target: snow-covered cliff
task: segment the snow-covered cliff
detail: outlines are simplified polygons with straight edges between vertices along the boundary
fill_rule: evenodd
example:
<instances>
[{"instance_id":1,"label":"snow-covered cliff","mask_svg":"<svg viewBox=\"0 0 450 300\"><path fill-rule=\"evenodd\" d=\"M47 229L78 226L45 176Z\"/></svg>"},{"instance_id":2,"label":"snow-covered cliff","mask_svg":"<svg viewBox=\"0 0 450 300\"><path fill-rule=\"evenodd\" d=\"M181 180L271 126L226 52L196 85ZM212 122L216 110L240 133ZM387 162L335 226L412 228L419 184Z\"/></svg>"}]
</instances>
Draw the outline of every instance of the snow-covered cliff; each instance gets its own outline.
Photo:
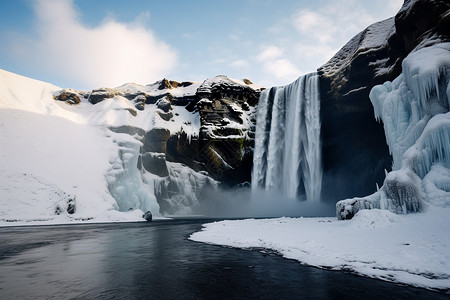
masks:
<instances>
[{"instance_id":1,"label":"snow-covered cliff","mask_svg":"<svg viewBox=\"0 0 450 300\"><path fill-rule=\"evenodd\" d=\"M239 138L241 143L236 146L230 144L225 148L231 151L246 151L245 145L253 141L249 131L255 102L247 103L258 98L260 88L248 82L233 80L221 75L202 82L176 82L165 79L146 86L129 83L116 88L102 88L88 92L65 89L0 70L0 110L1 118L0 181L0 222L16 224L37 220L53 223L73 221L109 221L142 220L143 213L150 210L156 217L166 214L190 214L199 206L205 189L216 188L222 178L213 172L209 174L210 166L218 162L204 154L213 150L225 165L239 165L241 161L229 161L219 146L211 145L211 137L231 142ZM220 113L214 108L215 117L221 116L217 123L211 122L211 113L205 106L210 106L209 102L224 107ZM239 131L239 137L230 131Z\"/></svg>"}]
</instances>

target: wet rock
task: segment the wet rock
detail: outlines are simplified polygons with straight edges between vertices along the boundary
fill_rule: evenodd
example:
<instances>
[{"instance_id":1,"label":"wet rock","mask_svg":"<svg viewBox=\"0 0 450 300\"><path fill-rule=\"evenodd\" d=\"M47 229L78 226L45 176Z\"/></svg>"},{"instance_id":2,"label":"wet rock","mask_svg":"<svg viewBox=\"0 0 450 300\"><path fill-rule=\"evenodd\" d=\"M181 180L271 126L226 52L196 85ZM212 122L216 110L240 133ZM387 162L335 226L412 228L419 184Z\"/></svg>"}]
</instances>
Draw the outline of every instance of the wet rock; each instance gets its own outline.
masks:
<instances>
[{"instance_id":1,"label":"wet rock","mask_svg":"<svg viewBox=\"0 0 450 300\"><path fill-rule=\"evenodd\" d=\"M67 213L70 214L74 214L76 211L76 206L75 199L69 199L67 209Z\"/></svg>"},{"instance_id":2,"label":"wet rock","mask_svg":"<svg viewBox=\"0 0 450 300\"><path fill-rule=\"evenodd\" d=\"M148 211L144 213L142 217L148 222L151 222L152 220L152 215L151 211Z\"/></svg>"}]
</instances>

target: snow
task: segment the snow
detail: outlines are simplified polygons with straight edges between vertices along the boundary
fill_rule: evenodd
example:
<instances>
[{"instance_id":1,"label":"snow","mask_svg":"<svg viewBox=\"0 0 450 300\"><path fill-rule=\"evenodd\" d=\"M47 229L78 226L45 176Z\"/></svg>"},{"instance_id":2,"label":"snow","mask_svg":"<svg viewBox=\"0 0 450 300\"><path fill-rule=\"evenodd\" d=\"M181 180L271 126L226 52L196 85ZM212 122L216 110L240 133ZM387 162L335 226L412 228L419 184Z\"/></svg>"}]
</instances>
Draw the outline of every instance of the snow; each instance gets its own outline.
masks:
<instances>
[{"instance_id":1,"label":"snow","mask_svg":"<svg viewBox=\"0 0 450 300\"><path fill-rule=\"evenodd\" d=\"M128 92L164 95L169 91L174 97L193 96L200 83L194 83L189 86L163 90L157 90L161 82L146 86L127 84L115 89L101 89L113 96L94 105L88 102L90 94L79 92L81 103L73 105L54 100L53 96L61 92L60 88L50 84L0 70L0 186L0 226L38 224L54 224L83 222L144 221L142 214L149 209L156 219L161 218L156 193L163 190L168 184L186 194L183 201L172 201L181 210L186 211L182 204L197 205L202 183L212 186L218 184L205 175L195 172L184 165L168 164L170 176L163 178L137 169L142 140L141 136L114 132L109 129L124 126L131 126L147 131L156 127L167 128L172 134L183 130L189 138L199 135L200 119L198 112L192 113L179 106L172 106L173 117L167 122L158 115L159 110L155 104L146 104L142 111L136 109L133 102L123 96ZM68 207L75 204L74 214L68 213Z\"/></svg>"},{"instance_id":2,"label":"snow","mask_svg":"<svg viewBox=\"0 0 450 300\"><path fill-rule=\"evenodd\" d=\"M435 206L430 204L425 214L397 215L389 211L376 209L359 211L351 221L339 221L334 218L295 218L253 219L224 221L205 224L202 230L191 235L190 239L194 241L246 249L270 249L289 259L293 259L308 265L336 270L346 270L374 278L428 288L450 290L450 236L445 228L450 228L450 207Z\"/></svg>"},{"instance_id":3,"label":"snow","mask_svg":"<svg viewBox=\"0 0 450 300\"><path fill-rule=\"evenodd\" d=\"M247 84L243 81L245 80L240 80L232 79L224 75L218 75L218 76L206 79L198 88L197 92L200 93L211 93L215 86L236 86L244 88L249 88L253 90L259 90L263 89L263 87L252 83L253 84Z\"/></svg>"},{"instance_id":4,"label":"snow","mask_svg":"<svg viewBox=\"0 0 450 300\"><path fill-rule=\"evenodd\" d=\"M56 116L44 116L31 112L13 109L0 109L0 175L0 225L18 225L29 224L33 221L45 221L39 223L46 224L77 222L84 220L93 220L97 222L120 221L133 221L142 220L140 213L118 215L114 210L117 204L108 191L106 180L104 175L110 167L108 153L114 155L115 147L102 130L73 122ZM56 215L55 210L58 205L62 206L67 205L68 199L74 199L76 203L76 212L71 215L64 213Z\"/></svg>"},{"instance_id":5,"label":"snow","mask_svg":"<svg viewBox=\"0 0 450 300\"><path fill-rule=\"evenodd\" d=\"M172 96L176 97L180 97L194 95L202 82L192 82L192 84L188 86L180 86L176 88L167 90L168 89L158 89L162 81L157 81L157 82L145 86L134 83L128 83L120 86L115 89L117 89L127 93L131 93L132 94L142 92L156 96L161 96L169 92Z\"/></svg>"},{"instance_id":6,"label":"snow","mask_svg":"<svg viewBox=\"0 0 450 300\"><path fill-rule=\"evenodd\" d=\"M106 126L111 127L132 126L148 131L156 127L168 128L172 135L183 130L190 137L199 135L200 121L200 115L196 112L192 113L188 111L183 107L177 106L173 106L171 111L173 115L171 119L167 121L162 119L157 113L158 109L155 105L146 105L143 111L137 110L134 106L132 102L120 95L117 95L112 98L106 99L94 105L90 104L87 99L82 99L81 103L77 105L71 106L66 105L66 109L75 113L81 117L79 118L84 118L84 122L96 126ZM170 90L170 93L178 94L173 92L180 88ZM131 90L128 86L123 91ZM147 92L144 86L142 91ZM195 93L188 95L190 96L194 95ZM190 87L182 88L186 89Z\"/></svg>"}]
</instances>

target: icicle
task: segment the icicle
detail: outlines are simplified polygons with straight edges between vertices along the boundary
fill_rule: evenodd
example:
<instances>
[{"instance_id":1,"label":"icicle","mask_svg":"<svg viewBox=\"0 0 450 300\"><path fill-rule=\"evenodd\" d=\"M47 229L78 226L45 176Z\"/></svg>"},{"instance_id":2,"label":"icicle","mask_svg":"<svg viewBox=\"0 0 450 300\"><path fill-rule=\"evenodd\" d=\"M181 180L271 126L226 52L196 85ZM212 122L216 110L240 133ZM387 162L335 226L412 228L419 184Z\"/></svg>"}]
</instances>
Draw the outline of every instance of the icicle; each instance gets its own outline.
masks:
<instances>
[{"instance_id":1,"label":"icicle","mask_svg":"<svg viewBox=\"0 0 450 300\"><path fill-rule=\"evenodd\" d=\"M387 82L372 89L370 93L370 98L374 107L375 117L383 122L387 142L393 157L393 170L389 175L385 169L386 176L383 186L373 195L353 201L371 201L373 205L399 213L415 212L422 210L423 200L438 199L440 194L446 199L445 184L443 190L437 193L438 188L435 182L446 182L446 173L450 167L450 43L441 43L412 52L403 61L402 65L403 73L392 82ZM337 207L343 208L349 200L338 201ZM431 175L433 168L444 170L443 175L435 172ZM343 211L340 215L350 215L355 212Z\"/></svg>"}]
</instances>

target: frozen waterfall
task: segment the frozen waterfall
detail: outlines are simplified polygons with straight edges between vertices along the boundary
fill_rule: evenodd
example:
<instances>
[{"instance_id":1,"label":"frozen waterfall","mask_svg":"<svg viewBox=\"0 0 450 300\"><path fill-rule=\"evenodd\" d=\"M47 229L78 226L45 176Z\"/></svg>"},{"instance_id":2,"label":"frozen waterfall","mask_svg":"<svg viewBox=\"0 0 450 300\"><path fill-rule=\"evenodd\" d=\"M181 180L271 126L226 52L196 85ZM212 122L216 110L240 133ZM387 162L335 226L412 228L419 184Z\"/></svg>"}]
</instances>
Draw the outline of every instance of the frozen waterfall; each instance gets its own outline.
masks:
<instances>
[{"instance_id":1,"label":"frozen waterfall","mask_svg":"<svg viewBox=\"0 0 450 300\"><path fill-rule=\"evenodd\" d=\"M314 201L319 200L321 192L322 172L321 158L320 119L319 77L317 73L311 73L301 77L294 82L284 87L273 87L261 93L257 113L255 143L252 179L252 189L263 188L267 190L280 190L287 196L293 198L306 197L306 199Z\"/></svg>"},{"instance_id":2,"label":"frozen waterfall","mask_svg":"<svg viewBox=\"0 0 450 300\"><path fill-rule=\"evenodd\" d=\"M360 210L376 208L387 209L396 213L404 213L421 211L424 207L424 202L446 206L450 205L450 63L450 43L440 43L416 50L408 55L402 62L402 73L392 82L388 81L381 85L373 87L370 93L370 98L374 107L375 117L383 122L387 143L393 158L393 171L387 174L383 186L375 193L366 197L343 200L338 202L336 206L338 219L349 219Z\"/></svg>"}]
</instances>

